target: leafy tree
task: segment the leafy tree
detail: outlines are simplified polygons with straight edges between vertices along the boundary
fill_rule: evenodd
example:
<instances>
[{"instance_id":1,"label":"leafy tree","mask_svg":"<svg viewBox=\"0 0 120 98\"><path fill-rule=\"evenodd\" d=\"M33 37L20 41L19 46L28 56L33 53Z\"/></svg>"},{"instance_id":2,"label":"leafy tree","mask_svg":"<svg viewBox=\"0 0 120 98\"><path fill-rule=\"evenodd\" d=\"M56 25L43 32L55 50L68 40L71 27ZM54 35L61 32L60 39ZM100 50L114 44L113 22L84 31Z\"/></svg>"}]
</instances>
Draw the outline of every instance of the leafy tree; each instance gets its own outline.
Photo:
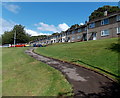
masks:
<instances>
[{"instance_id":1,"label":"leafy tree","mask_svg":"<svg viewBox=\"0 0 120 98\"><path fill-rule=\"evenodd\" d=\"M30 41L30 35L27 34L24 29L25 27L21 25L15 25L13 29L14 30L4 32L4 34L2 36L2 44L13 44L14 42L14 33L16 33L16 43L26 43Z\"/></svg>"},{"instance_id":2,"label":"leafy tree","mask_svg":"<svg viewBox=\"0 0 120 98\"><path fill-rule=\"evenodd\" d=\"M94 10L94 13L93 11L89 17L89 21L90 21L97 18L104 16L104 12L107 11L108 13L109 14L117 12L120 12L120 8L117 6L113 6L105 5L107 6L100 7L96 10Z\"/></svg>"},{"instance_id":3,"label":"leafy tree","mask_svg":"<svg viewBox=\"0 0 120 98\"><path fill-rule=\"evenodd\" d=\"M2 36L0 36L0 46L2 43Z\"/></svg>"},{"instance_id":4,"label":"leafy tree","mask_svg":"<svg viewBox=\"0 0 120 98\"><path fill-rule=\"evenodd\" d=\"M30 41L36 41L40 39L47 38L47 35L41 35L37 36L32 36L30 37Z\"/></svg>"},{"instance_id":5,"label":"leafy tree","mask_svg":"<svg viewBox=\"0 0 120 98\"><path fill-rule=\"evenodd\" d=\"M13 44L14 39L14 35L12 31L5 31L3 35L2 36L2 44Z\"/></svg>"},{"instance_id":6,"label":"leafy tree","mask_svg":"<svg viewBox=\"0 0 120 98\"><path fill-rule=\"evenodd\" d=\"M54 33L51 35L58 35L60 33L56 32L58 33Z\"/></svg>"},{"instance_id":7,"label":"leafy tree","mask_svg":"<svg viewBox=\"0 0 120 98\"><path fill-rule=\"evenodd\" d=\"M74 29L79 27L79 25L77 24L73 25L69 28L71 29Z\"/></svg>"},{"instance_id":8,"label":"leafy tree","mask_svg":"<svg viewBox=\"0 0 120 98\"><path fill-rule=\"evenodd\" d=\"M15 32L16 32L16 42L19 43L25 43L29 42L30 38L30 35L27 34L24 29L25 27L21 25L15 25L12 31Z\"/></svg>"}]
</instances>

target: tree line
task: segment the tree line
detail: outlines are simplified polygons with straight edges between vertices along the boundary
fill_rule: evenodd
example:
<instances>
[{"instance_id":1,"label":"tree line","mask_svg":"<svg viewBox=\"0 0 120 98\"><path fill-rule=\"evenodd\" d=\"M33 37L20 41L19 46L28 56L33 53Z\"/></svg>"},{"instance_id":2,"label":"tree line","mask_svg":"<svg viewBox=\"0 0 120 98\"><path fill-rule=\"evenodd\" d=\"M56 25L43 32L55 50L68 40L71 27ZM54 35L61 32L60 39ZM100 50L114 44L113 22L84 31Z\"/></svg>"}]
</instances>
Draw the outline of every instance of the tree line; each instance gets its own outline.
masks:
<instances>
[{"instance_id":1,"label":"tree line","mask_svg":"<svg viewBox=\"0 0 120 98\"><path fill-rule=\"evenodd\" d=\"M14 34L16 34L16 38L15 36L16 40L16 43L28 43L28 42L36 40L36 39L46 37L46 35L32 36L25 32L27 31L24 30L25 26L19 25L15 25L11 31L5 31L3 35L2 36L2 45L7 44L14 44Z\"/></svg>"}]
</instances>

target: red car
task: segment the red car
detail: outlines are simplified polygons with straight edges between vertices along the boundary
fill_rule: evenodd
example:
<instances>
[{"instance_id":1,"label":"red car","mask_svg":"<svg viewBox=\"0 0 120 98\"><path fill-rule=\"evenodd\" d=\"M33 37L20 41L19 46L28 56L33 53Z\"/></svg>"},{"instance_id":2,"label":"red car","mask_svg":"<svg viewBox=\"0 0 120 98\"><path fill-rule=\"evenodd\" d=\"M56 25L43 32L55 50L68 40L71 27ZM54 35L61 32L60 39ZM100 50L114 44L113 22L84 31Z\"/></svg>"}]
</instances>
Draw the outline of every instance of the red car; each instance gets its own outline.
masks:
<instances>
[{"instance_id":1,"label":"red car","mask_svg":"<svg viewBox=\"0 0 120 98\"><path fill-rule=\"evenodd\" d=\"M25 47L25 44L20 44L22 45L15 45L15 47Z\"/></svg>"},{"instance_id":2,"label":"red car","mask_svg":"<svg viewBox=\"0 0 120 98\"><path fill-rule=\"evenodd\" d=\"M13 46L18 47L26 47L26 45L24 44L21 44L17 45L13 45L9 47L15 47Z\"/></svg>"}]
</instances>

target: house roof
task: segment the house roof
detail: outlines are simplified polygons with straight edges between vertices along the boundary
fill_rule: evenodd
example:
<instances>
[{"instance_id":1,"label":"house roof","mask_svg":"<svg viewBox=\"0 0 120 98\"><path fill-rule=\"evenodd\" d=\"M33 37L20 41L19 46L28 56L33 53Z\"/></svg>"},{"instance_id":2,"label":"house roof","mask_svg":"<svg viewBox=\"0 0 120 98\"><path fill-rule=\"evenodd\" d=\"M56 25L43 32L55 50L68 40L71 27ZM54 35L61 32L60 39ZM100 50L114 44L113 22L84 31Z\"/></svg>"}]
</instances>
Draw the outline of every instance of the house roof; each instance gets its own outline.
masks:
<instances>
[{"instance_id":1,"label":"house roof","mask_svg":"<svg viewBox=\"0 0 120 98\"><path fill-rule=\"evenodd\" d=\"M87 24L89 24L93 22L101 20L107 18L118 15L120 14L120 12L117 12L109 14L106 16L99 17L88 22Z\"/></svg>"}]
</instances>

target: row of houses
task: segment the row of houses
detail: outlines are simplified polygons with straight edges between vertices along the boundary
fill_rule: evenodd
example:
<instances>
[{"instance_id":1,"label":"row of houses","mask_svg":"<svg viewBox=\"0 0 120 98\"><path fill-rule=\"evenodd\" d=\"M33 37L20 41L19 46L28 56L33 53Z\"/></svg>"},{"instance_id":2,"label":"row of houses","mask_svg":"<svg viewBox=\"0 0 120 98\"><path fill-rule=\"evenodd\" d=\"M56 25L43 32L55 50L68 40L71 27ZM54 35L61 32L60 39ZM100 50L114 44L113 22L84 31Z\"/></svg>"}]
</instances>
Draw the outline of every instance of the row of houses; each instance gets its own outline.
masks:
<instances>
[{"instance_id":1,"label":"row of houses","mask_svg":"<svg viewBox=\"0 0 120 98\"><path fill-rule=\"evenodd\" d=\"M118 12L107 15L107 12L105 12L103 17L100 17L91 21L86 22L84 25L75 25L67 30L66 31L62 31L62 32L55 35L51 35L46 37L46 38L39 39L36 43L43 44L62 43L60 42L74 42L81 41L96 40L108 38L118 37L118 36L120 33L120 12Z\"/></svg>"}]
</instances>

